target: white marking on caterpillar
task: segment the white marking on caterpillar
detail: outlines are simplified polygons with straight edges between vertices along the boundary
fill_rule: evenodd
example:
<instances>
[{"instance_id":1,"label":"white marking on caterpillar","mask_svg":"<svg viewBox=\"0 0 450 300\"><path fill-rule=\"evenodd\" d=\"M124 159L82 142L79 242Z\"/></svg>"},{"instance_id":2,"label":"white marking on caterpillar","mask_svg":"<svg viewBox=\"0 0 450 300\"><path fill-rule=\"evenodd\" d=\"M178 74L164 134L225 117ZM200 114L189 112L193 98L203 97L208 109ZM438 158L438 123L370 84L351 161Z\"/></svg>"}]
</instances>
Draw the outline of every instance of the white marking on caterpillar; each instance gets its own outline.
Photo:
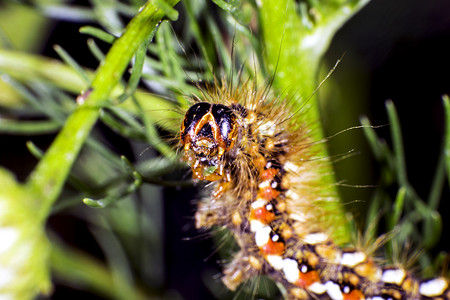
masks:
<instances>
[{"instance_id":1,"label":"white marking on caterpillar","mask_svg":"<svg viewBox=\"0 0 450 300\"><path fill-rule=\"evenodd\" d=\"M301 168L295 164L289 161L288 161L284 164L283 168L288 172L298 173L297 174L301 171Z\"/></svg>"},{"instance_id":2,"label":"white marking on caterpillar","mask_svg":"<svg viewBox=\"0 0 450 300\"><path fill-rule=\"evenodd\" d=\"M267 255L266 258L269 263L273 268L277 270L281 270L283 268L284 264L283 259L281 256L277 255Z\"/></svg>"},{"instance_id":3,"label":"white marking on caterpillar","mask_svg":"<svg viewBox=\"0 0 450 300\"><path fill-rule=\"evenodd\" d=\"M310 244L314 245L320 243L324 242L328 240L328 236L324 233L314 233L312 234L306 235L303 239L304 242Z\"/></svg>"},{"instance_id":4,"label":"white marking on caterpillar","mask_svg":"<svg viewBox=\"0 0 450 300\"><path fill-rule=\"evenodd\" d=\"M291 190L287 190L285 194L287 198L293 199L294 200L298 200L300 198L299 195Z\"/></svg>"},{"instance_id":5,"label":"white marking on caterpillar","mask_svg":"<svg viewBox=\"0 0 450 300\"><path fill-rule=\"evenodd\" d=\"M306 217L305 217L301 215L292 213L292 214L289 215L290 218L297 221L301 222L305 222L307 220Z\"/></svg>"},{"instance_id":6,"label":"white marking on caterpillar","mask_svg":"<svg viewBox=\"0 0 450 300\"><path fill-rule=\"evenodd\" d=\"M446 280L442 278L435 278L435 279L424 282L421 283L419 289L420 294L424 296L430 297L434 297L442 295L447 288L448 284Z\"/></svg>"},{"instance_id":7,"label":"white marking on caterpillar","mask_svg":"<svg viewBox=\"0 0 450 300\"><path fill-rule=\"evenodd\" d=\"M361 263L366 259L366 255L364 253L360 252L346 252L348 253L343 253L341 258L340 263L345 266L352 267L353 267Z\"/></svg>"},{"instance_id":8,"label":"white marking on caterpillar","mask_svg":"<svg viewBox=\"0 0 450 300\"><path fill-rule=\"evenodd\" d=\"M271 136L275 135L276 125L275 123L269 120L264 120L264 122L261 122L258 128L260 132L262 135Z\"/></svg>"},{"instance_id":9,"label":"white marking on caterpillar","mask_svg":"<svg viewBox=\"0 0 450 300\"><path fill-rule=\"evenodd\" d=\"M344 294L348 294L350 291L350 287L348 286L344 286L342 291Z\"/></svg>"},{"instance_id":10,"label":"white marking on caterpillar","mask_svg":"<svg viewBox=\"0 0 450 300\"><path fill-rule=\"evenodd\" d=\"M321 283L317 282L315 282L308 287L310 291L314 293L319 295L325 293L327 289L326 286Z\"/></svg>"},{"instance_id":11,"label":"white marking on caterpillar","mask_svg":"<svg viewBox=\"0 0 450 300\"><path fill-rule=\"evenodd\" d=\"M266 180L262 182L257 186L262 189L263 188L270 187L271 182L269 181L271 180Z\"/></svg>"},{"instance_id":12,"label":"white marking on caterpillar","mask_svg":"<svg viewBox=\"0 0 450 300\"><path fill-rule=\"evenodd\" d=\"M300 269L300 272L305 273L303 274L307 273L308 269L308 267L306 265L302 265Z\"/></svg>"},{"instance_id":13,"label":"white marking on caterpillar","mask_svg":"<svg viewBox=\"0 0 450 300\"><path fill-rule=\"evenodd\" d=\"M290 282L290 283L294 283L299 279L299 275L298 264L296 260L292 259L284 259L283 262L283 272L285 275L286 280Z\"/></svg>"},{"instance_id":14,"label":"white marking on caterpillar","mask_svg":"<svg viewBox=\"0 0 450 300\"><path fill-rule=\"evenodd\" d=\"M327 290L327 292L331 299L336 300L342 300L344 299L341 291L339 285L331 281L329 281L325 283L325 286Z\"/></svg>"},{"instance_id":15,"label":"white marking on caterpillar","mask_svg":"<svg viewBox=\"0 0 450 300\"><path fill-rule=\"evenodd\" d=\"M262 223L258 220L250 220L250 229L252 232L256 232L264 228L265 226L266 228L266 225Z\"/></svg>"},{"instance_id":16,"label":"white marking on caterpillar","mask_svg":"<svg viewBox=\"0 0 450 300\"><path fill-rule=\"evenodd\" d=\"M276 234L272 236L272 240L273 242L277 242L279 239L279 235Z\"/></svg>"},{"instance_id":17,"label":"white marking on caterpillar","mask_svg":"<svg viewBox=\"0 0 450 300\"><path fill-rule=\"evenodd\" d=\"M260 198L259 198L251 204L251 207L255 209L260 207L264 207L264 206L267 202L267 200Z\"/></svg>"},{"instance_id":18,"label":"white marking on caterpillar","mask_svg":"<svg viewBox=\"0 0 450 300\"><path fill-rule=\"evenodd\" d=\"M388 269L383 272L381 280L386 283L391 283L399 285L402 283L406 275L406 272L402 269Z\"/></svg>"},{"instance_id":19,"label":"white marking on caterpillar","mask_svg":"<svg viewBox=\"0 0 450 300\"><path fill-rule=\"evenodd\" d=\"M263 246L268 242L270 238L270 234L272 230L269 226L264 226L264 227L256 231L255 236L255 241L258 247L262 247Z\"/></svg>"}]
</instances>

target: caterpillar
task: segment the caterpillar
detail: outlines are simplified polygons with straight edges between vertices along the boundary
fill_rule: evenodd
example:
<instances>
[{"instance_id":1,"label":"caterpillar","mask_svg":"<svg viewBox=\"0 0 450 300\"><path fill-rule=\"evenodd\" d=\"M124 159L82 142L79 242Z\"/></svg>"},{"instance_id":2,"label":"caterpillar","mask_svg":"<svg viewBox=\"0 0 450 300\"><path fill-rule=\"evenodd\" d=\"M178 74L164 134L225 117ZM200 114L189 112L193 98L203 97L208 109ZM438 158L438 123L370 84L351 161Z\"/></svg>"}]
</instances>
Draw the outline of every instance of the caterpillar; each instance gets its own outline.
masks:
<instances>
[{"instance_id":1,"label":"caterpillar","mask_svg":"<svg viewBox=\"0 0 450 300\"><path fill-rule=\"evenodd\" d=\"M184 154L184 159L191 167L193 179L211 182L209 194L199 202L195 218L196 228L210 229L214 227L226 228L231 232L240 248L231 262L226 265L223 271L222 281L231 290L235 290L241 283L263 273L286 288L288 299L383 300L416 299L450 299L450 288L448 279L441 277L430 279L418 279L403 267L383 265L363 249L338 247L333 240L334 232L328 211L321 209L325 205L337 201L328 187L321 183L324 172L324 162L318 155L316 144L321 142L312 139L313 124L302 124L289 117L296 113L285 99L271 96L268 88L260 88L249 82L240 82L234 86L224 80L202 92L202 97L196 97L184 116L180 131L180 141Z\"/></svg>"}]
</instances>

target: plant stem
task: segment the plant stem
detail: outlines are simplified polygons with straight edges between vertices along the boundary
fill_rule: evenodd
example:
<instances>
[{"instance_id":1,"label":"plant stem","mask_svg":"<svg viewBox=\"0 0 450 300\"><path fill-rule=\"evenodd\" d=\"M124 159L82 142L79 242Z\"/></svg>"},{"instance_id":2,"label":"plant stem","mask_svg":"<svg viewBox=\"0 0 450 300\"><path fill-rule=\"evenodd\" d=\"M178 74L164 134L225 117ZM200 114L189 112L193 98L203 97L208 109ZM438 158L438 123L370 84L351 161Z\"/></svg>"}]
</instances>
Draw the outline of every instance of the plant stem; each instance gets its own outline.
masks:
<instances>
[{"instance_id":1,"label":"plant stem","mask_svg":"<svg viewBox=\"0 0 450 300\"><path fill-rule=\"evenodd\" d=\"M33 194L38 206L40 216L44 221L52 205L59 195L70 170L81 148L98 118L101 107L108 103L109 96L113 88L119 81L129 62L139 46L149 38L165 14L164 10L157 6L154 1L149 1L141 10L139 14L131 20L123 35L115 42L97 71L85 100L78 107L68 119L65 125L45 155L31 174L27 182L27 186ZM180 0L166 0L171 7Z\"/></svg>"},{"instance_id":2,"label":"plant stem","mask_svg":"<svg viewBox=\"0 0 450 300\"><path fill-rule=\"evenodd\" d=\"M321 59L337 30L355 13L368 2L368 0L344 1L314 1L309 9L304 2L298 3L292 0L261 0L261 20L265 45L265 58L268 69L274 76L273 86L278 92L283 91L284 97L297 101L292 101L294 112L293 117L300 119L303 124L317 124L320 119L318 101L315 95L321 84L321 79L317 80ZM334 225L336 232L335 240L345 242L349 235L350 228L340 203L336 202L330 202L328 207L323 209L331 212L335 217ZM336 182L331 171L331 163L324 165L323 175L320 182L325 186L331 186ZM316 145L317 152L320 157L328 157L327 152L323 143ZM322 127L312 131L312 138L318 141L323 139ZM335 188L330 192L336 194Z\"/></svg>"},{"instance_id":3,"label":"plant stem","mask_svg":"<svg viewBox=\"0 0 450 300\"><path fill-rule=\"evenodd\" d=\"M319 83L323 78L317 80L321 60L337 30L354 14L368 2L368 0L350 1L318 1L309 9L301 9L304 3L300 5L300 14L297 9L297 4L292 0L261 0L261 19L265 44L266 60L270 72L274 73L274 87L280 91L286 91L287 97L298 99L297 109L301 110L300 116L308 122L316 123L319 119L318 104L314 96ZM320 130L316 132L318 139L324 138ZM315 19L306 12L315 11Z\"/></svg>"}]
</instances>

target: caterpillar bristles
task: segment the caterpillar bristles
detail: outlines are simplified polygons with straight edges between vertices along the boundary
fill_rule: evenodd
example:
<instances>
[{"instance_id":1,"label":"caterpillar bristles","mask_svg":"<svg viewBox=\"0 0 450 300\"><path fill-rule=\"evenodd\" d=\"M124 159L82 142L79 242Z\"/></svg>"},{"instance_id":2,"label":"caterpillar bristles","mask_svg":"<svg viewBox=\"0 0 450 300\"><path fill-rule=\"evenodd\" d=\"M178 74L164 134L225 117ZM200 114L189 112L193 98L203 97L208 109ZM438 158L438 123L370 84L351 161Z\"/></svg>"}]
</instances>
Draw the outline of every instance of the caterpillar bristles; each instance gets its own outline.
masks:
<instances>
[{"instance_id":1,"label":"caterpillar bristles","mask_svg":"<svg viewBox=\"0 0 450 300\"><path fill-rule=\"evenodd\" d=\"M329 163L319 156L317 146L322 142L311 139L315 124L297 122L299 118L291 116L303 113L292 109L288 100L270 95L270 86L260 88L249 80L240 79L232 84L225 79L217 80L201 92L202 96L193 98L192 105L186 113L180 129L180 139L185 161L190 165L194 179L213 182L199 203L195 218L196 227L200 229L220 228L229 230L240 249L224 267L222 281L230 290L236 290L242 284L262 274L275 281L287 291L285 297L289 299L326 299L347 300L370 299L376 300L401 299L450 299L449 281L441 277L429 280L417 279L403 267L382 265L373 255L376 250L389 239L389 235L380 237L371 245L362 243L358 247L341 248L336 242L337 212L330 208L340 207L329 183L324 178L330 175Z\"/></svg>"}]
</instances>

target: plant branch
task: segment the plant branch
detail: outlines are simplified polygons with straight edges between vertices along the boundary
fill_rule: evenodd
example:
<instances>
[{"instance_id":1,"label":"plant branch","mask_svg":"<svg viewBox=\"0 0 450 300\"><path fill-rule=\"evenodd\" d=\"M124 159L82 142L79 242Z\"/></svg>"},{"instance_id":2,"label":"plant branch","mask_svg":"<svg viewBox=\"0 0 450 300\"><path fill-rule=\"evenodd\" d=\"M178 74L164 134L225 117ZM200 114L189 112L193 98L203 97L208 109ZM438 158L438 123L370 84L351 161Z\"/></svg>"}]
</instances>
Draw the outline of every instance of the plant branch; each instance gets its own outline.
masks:
<instances>
[{"instance_id":1,"label":"plant branch","mask_svg":"<svg viewBox=\"0 0 450 300\"><path fill-rule=\"evenodd\" d=\"M165 11L156 5L154 1L149 1L135 18L131 20L124 33L113 45L103 62L98 69L89 89L84 95L79 97L86 97L69 118L51 146L28 179L27 186L33 194L36 201L39 201L39 208L40 216L44 220L48 214L52 205L59 195L67 177L70 169L76 159L81 148L98 118L101 108L108 103L112 89L119 81L133 55L141 44L147 41L165 15ZM179 0L168 0L167 3L173 7Z\"/></svg>"}]
</instances>

